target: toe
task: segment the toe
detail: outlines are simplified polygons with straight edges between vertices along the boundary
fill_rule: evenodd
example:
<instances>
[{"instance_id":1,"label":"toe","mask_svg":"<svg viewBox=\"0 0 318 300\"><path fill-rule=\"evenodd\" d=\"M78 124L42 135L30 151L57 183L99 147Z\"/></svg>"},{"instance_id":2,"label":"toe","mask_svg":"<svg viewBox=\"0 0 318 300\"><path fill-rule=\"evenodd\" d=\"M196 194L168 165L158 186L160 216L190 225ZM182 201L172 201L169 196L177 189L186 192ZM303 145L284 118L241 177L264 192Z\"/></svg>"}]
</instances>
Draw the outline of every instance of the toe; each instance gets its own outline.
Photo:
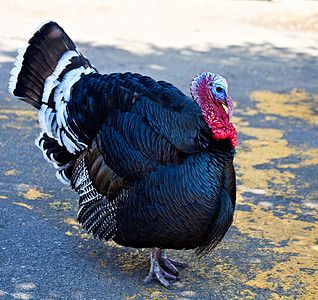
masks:
<instances>
[{"instance_id":1,"label":"toe","mask_svg":"<svg viewBox=\"0 0 318 300\"><path fill-rule=\"evenodd\" d=\"M171 289L171 286L167 280L168 278L166 279L164 275L160 273L157 273L156 276L156 278L160 283L162 285L168 289Z\"/></svg>"},{"instance_id":2,"label":"toe","mask_svg":"<svg viewBox=\"0 0 318 300\"><path fill-rule=\"evenodd\" d=\"M169 259L161 259L159 262L160 266L164 268L168 271L177 276L178 276L179 272L177 268L171 263Z\"/></svg>"},{"instance_id":3,"label":"toe","mask_svg":"<svg viewBox=\"0 0 318 300\"><path fill-rule=\"evenodd\" d=\"M169 258L167 258L169 262L175 266L186 267L188 266L188 264L183 262L176 261Z\"/></svg>"}]
</instances>

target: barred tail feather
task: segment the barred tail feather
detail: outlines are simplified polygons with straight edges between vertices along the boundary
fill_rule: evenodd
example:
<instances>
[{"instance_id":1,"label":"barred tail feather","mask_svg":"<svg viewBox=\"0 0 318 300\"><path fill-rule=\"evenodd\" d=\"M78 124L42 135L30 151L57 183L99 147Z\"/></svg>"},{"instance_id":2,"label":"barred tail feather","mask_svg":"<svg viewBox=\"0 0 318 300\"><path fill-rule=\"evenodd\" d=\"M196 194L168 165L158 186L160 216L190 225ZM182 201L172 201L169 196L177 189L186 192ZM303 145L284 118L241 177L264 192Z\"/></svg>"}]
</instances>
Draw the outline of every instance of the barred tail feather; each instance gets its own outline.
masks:
<instances>
[{"instance_id":1,"label":"barred tail feather","mask_svg":"<svg viewBox=\"0 0 318 300\"><path fill-rule=\"evenodd\" d=\"M35 141L36 146L41 150L44 158L46 160L50 163L57 169L56 173L56 177L63 183L68 185L70 181L72 174L73 166L77 158L77 156L73 154L69 153L65 147L59 145L57 141L49 137L48 137L46 133L42 131L38 137Z\"/></svg>"},{"instance_id":2,"label":"barred tail feather","mask_svg":"<svg viewBox=\"0 0 318 300\"><path fill-rule=\"evenodd\" d=\"M11 72L11 77L9 83L9 91L15 96L39 110L38 114L38 118L42 132L37 141L37 145L42 151L44 156L60 170L56 173L61 181L68 181L70 178L69 169L71 169L70 164L73 163L75 154L77 155L88 146L80 142L68 123L68 112L66 108L69 101L72 87L81 77L84 74L88 74L97 71L83 55L77 50L75 45L62 28L55 22L49 21L36 30L33 36L28 42L27 47L20 50L14 67ZM54 159L62 152L65 154L66 160L60 161Z\"/></svg>"},{"instance_id":3,"label":"barred tail feather","mask_svg":"<svg viewBox=\"0 0 318 300\"><path fill-rule=\"evenodd\" d=\"M62 28L56 23L51 21L41 26L34 34L32 38L28 41L28 46L20 50L14 67L11 72L11 77L9 83L9 91L14 95L38 109L41 107L42 103L46 103L51 107L55 107L54 96L50 98L52 91L58 84L62 82L64 75L72 70L80 68L86 72L95 72L96 70L82 54L77 50L75 45Z\"/></svg>"},{"instance_id":4,"label":"barred tail feather","mask_svg":"<svg viewBox=\"0 0 318 300\"><path fill-rule=\"evenodd\" d=\"M52 73L63 53L71 49L76 49L74 44L70 39L68 39L61 48L60 37L65 32L57 24L52 21L42 25L38 30L36 30L33 36L28 42L27 46L19 50L16 63L11 72L11 77L9 83L9 91L14 95L29 103L33 106L38 109L40 108L45 81Z\"/></svg>"},{"instance_id":5,"label":"barred tail feather","mask_svg":"<svg viewBox=\"0 0 318 300\"><path fill-rule=\"evenodd\" d=\"M18 54L15 61L14 66L10 73L11 75L9 82L8 91L13 95L19 96L14 93L18 92L15 92L19 76L21 76L21 82L23 81L21 73L23 64L28 65L28 61L24 61L24 55L29 45L29 41L27 41L25 45L18 50ZM31 88L26 95L24 92L23 95L23 101L24 101L30 104L34 107L38 109L40 108L40 91L38 91L38 94L33 94L33 96L27 94L33 93ZM32 67L31 68L28 66L30 73L32 73L36 76L32 76L34 83L38 83L38 87L41 89L45 80L42 74ZM35 35L37 31L38 31L47 23L52 21L48 21L40 24L31 34L31 36ZM35 59L31 58L29 59L33 61L33 60ZM20 87L22 90L22 82ZM33 62L32 65L35 63Z\"/></svg>"}]
</instances>

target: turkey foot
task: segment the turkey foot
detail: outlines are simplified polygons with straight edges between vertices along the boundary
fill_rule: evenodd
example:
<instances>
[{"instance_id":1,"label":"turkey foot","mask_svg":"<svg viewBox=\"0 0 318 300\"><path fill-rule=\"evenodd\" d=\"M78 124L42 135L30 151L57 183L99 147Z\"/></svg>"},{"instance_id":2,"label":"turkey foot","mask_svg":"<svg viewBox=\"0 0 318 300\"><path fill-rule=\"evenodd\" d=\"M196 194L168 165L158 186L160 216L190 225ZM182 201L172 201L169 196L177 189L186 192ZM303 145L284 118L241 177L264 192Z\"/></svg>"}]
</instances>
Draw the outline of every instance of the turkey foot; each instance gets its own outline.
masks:
<instances>
[{"instance_id":1,"label":"turkey foot","mask_svg":"<svg viewBox=\"0 0 318 300\"><path fill-rule=\"evenodd\" d=\"M142 283L142 284L146 284L152 280L158 280L165 288L171 289L171 285L169 284L168 280L173 280L177 279L178 273L179 273L175 265L180 266L186 266L187 264L169 259L166 254L166 250L162 250L158 248L150 248L150 256L151 262L150 271L148 275ZM169 271L174 274L174 276L163 270L165 269Z\"/></svg>"},{"instance_id":2,"label":"turkey foot","mask_svg":"<svg viewBox=\"0 0 318 300\"><path fill-rule=\"evenodd\" d=\"M167 257L166 251L164 248L161 252L161 249L157 249L158 254L157 255L158 261L160 266L167 270L173 274L177 276L178 276L179 272L176 266L185 267L188 265L185 263L173 260Z\"/></svg>"}]
</instances>

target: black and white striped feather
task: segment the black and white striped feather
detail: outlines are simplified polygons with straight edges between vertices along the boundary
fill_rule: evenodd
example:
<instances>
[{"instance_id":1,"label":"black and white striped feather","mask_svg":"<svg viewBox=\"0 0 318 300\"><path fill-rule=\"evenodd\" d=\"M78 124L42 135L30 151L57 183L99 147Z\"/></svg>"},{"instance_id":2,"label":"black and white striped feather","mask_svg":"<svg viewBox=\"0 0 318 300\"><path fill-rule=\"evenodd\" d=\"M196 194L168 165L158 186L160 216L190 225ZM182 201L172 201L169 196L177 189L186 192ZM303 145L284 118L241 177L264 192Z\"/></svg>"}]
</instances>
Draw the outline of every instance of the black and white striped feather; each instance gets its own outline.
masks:
<instances>
[{"instance_id":1,"label":"black and white striped feather","mask_svg":"<svg viewBox=\"0 0 318 300\"><path fill-rule=\"evenodd\" d=\"M74 168L71 179L72 187L79 195L79 207L77 217L79 223L81 223L83 228L87 230L88 233L92 233L96 238L108 240L111 239L115 236L117 228L117 209L119 201L124 196L125 192L123 190L117 197L110 199L105 195L103 195L97 190L89 173L86 161L86 153L83 153L78 159Z\"/></svg>"},{"instance_id":2,"label":"black and white striped feather","mask_svg":"<svg viewBox=\"0 0 318 300\"><path fill-rule=\"evenodd\" d=\"M83 75L98 72L81 53L77 50L75 45L60 26L51 21L43 25L37 30L29 41L27 47L20 49L15 66L11 72L11 77L9 83L9 91L14 95L38 109L38 120L42 131L36 141L36 145L42 150L44 157L58 169L57 176L63 183L68 183L70 178L65 171L70 165L74 163L73 158L70 162L56 160L52 151L47 156L47 148L43 148L49 138L57 142L60 147L64 148L64 152L76 155L86 149L88 145L80 141L68 123L68 117L67 105L70 99L70 95L72 87ZM42 139L45 135L46 142ZM62 149L58 149L60 153Z\"/></svg>"}]
</instances>

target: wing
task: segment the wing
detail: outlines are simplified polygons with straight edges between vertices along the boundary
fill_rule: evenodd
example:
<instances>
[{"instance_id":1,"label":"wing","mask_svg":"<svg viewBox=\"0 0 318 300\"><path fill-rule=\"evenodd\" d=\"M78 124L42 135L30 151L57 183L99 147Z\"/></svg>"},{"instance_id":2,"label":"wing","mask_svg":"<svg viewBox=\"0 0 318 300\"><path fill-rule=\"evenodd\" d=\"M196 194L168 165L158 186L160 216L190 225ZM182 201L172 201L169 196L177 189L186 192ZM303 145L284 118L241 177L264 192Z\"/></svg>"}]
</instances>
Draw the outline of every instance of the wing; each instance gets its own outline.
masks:
<instances>
[{"instance_id":1,"label":"wing","mask_svg":"<svg viewBox=\"0 0 318 300\"><path fill-rule=\"evenodd\" d=\"M164 82L158 82L148 77L137 74L126 73L105 75L94 74L85 76L72 87L72 99L68 106L68 120L69 126L81 142L89 144L103 125L119 128L126 131L126 135L133 135L132 131L134 122L144 125L155 134L168 142L180 151L187 153L199 152L210 143L211 131L205 122L200 109L197 104L172 85ZM165 151L164 148L157 150ZM163 147L167 146L163 142Z\"/></svg>"},{"instance_id":2,"label":"wing","mask_svg":"<svg viewBox=\"0 0 318 300\"><path fill-rule=\"evenodd\" d=\"M88 149L81 154L77 160L74 166L71 179L71 186L79 195L79 208L77 218L81 226L96 237L107 240L113 238L117 229L117 209L119 201L125 195L125 191L123 187L123 179L117 175L114 171L105 164L102 154L98 147L96 140L94 140Z\"/></svg>"},{"instance_id":3,"label":"wing","mask_svg":"<svg viewBox=\"0 0 318 300\"><path fill-rule=\"evenodd\" d=\"M236 201L236 177L235 170L233 164L233 160L230 160L225 166L223 173L223 178L222 183L223 181L223 187L229 196L231 200L233 206L233 210L234 210Z\"/></svg>"}]
</instances>

